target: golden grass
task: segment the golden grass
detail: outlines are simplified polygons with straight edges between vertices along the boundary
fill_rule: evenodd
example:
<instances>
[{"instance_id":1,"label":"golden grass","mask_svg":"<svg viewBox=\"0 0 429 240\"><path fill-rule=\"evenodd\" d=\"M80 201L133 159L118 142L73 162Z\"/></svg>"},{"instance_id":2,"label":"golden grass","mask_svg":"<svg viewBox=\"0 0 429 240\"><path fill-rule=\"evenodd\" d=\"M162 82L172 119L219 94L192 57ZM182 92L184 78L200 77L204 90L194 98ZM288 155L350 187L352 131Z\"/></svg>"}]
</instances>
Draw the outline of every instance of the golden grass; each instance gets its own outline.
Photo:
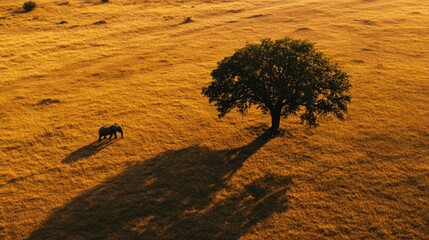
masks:
<instances>
[{"instance_id":1,"label":"golden grass","mask_svg":"<svg viewBox=\"0 0 429 240\"><path fill-rule=\"evenodd\" d=\"M429 41L429 3L418 0L365 0L310 1L306 0L178 1L148 1L114 0L102 5L95 0L70 0L65 4L60 0L37 0L38 7L30 13L18 13L23 3L12 0L1 0L0 5L0 116L3 131L0 140L0 239L110 238L158 238L181 239L191 237L228 239L407 238L423 239L429 237L429 51L427 45ZM276 39L284 36L309 39L343 66L352 77L352 102L346 123L326 117L318 129L307 129L294 117L282 122L283 135L272 139L263 134L270 119L255 110L245 117L234 113L218 121L214 107L199 92L210 80L210 73L218 61L246 43L268 37ZM125 139L109 142L95 143L99 126L115 122L123 124ZM38 104L48 98L61 101L48 104ZM192 17L193 23L180 24L185 17ZM93 25L103 19L107 24Z\"/></svg>"}]
</instances>

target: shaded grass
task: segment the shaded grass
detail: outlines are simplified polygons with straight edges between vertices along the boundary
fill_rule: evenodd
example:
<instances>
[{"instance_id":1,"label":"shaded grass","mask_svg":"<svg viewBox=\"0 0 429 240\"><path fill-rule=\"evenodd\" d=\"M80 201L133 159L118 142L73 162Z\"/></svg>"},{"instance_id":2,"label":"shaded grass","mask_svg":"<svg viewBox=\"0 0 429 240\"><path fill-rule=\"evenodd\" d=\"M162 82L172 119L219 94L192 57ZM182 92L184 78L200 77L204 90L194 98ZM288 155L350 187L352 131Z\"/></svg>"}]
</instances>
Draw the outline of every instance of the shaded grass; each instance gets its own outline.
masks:
<instances>
[{"instance_id":1,"label":"shaded grass","mask_svg":"<svg viewBox=\"0 0 429 240\"><path fill-rule=\"evenodd\" d=\"M41 227L30 235L30 239L59 239L63 238L82 239L106 239L110 238L133 239L238 239L256 224L276 213L288 211L287 192L293 182L291 177L268 173L241 188L234 188L227 183L247 159L272 138L265 133L246 146L237 149L216 151L205 147L193 146L178 150L165 152L153 158L129 166L121 173L79 196L53 213Z\"/></svg>"},{"instance_id":2,"label":"shaded grass","mask_svg":"<svg viewBox=\"0 0 429 240\"><path fill-rule=\"evenodd\" d=\"M91 143L76 150L70 154L61 161L63 163L72 163L77 161L81 159L87 158L93 155L94 155L105 148L119 140L120 139L111 139L113 140L107 139L102 140L104 141L99 141L97 140Z\"/></svg>"}]
</instances>

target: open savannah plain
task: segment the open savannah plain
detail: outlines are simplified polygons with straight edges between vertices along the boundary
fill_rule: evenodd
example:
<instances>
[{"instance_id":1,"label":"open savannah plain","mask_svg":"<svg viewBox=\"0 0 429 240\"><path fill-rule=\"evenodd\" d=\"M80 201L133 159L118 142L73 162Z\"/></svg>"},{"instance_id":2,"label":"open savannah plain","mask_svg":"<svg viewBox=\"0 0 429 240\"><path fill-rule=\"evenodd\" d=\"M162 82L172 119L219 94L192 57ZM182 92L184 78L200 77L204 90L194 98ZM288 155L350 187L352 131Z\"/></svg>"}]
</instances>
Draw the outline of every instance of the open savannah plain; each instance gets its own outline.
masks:
<instances>
[{"instance_id":1,"label":"open savannah plain","mask_svg":"<svg viewBox=\"0 0 429 240\"><path fill-rule=\"evenodd\" d=\"M429 2L420 0L230 0L112 0L102 4L96 0L36 0L37 6L32 12L22 12L22 1L0 0L0 13L0 239L360 239L429 239ZM216 110L200 92L211 80L210 74L219 61L247 43L256 43L265 38L279 39L287 36L311 41L350 75L352 101L344 123L331 116L323 117L318 128L302 126L298 117L282 119L280 136L271 139L265 136L270 123L270 117L253 108L246 116L234 112L219 120ZM97 143L98 127L116 122L123 126L125 138ZM193 21L183 22L188 16Z\"/></svg>"}]
</instances>

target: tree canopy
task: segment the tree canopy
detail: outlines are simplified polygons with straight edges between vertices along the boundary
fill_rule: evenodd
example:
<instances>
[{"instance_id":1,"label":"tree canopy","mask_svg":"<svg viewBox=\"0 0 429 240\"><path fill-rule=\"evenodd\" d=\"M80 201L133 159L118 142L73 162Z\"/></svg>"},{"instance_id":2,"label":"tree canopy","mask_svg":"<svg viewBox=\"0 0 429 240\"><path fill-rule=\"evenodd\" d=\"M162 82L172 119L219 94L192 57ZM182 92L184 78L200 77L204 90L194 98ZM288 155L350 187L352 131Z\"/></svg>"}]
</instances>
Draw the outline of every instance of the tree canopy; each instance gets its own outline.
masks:
<instances>
[{"instance_id":1,"label":"tree canopy","mask_svg":"<svg viewBox=\"0 0 429 240\"><path fill-rule=\"evenodd\" d=\"M272 121L271 130L278 131L281 117L287 118L288 116L296 114L300 116L302 122L310 126L317 126L317 117L331 113L338 118L343 120L351 99L348 93L351 86L348 80L348 75L342 70L338 64L334 63L321 52L316 49L313 43L303 40L297 40L288 38L277 40L265 39L259 44L249 44L238 50L231 56L224 58L212 72L212 82L201 90L204 95L209 98L209 103L214 103L217 109L219 118L224 116L235 108L244 115L252 105L256 105L264 113L270 113Z\"/></svg>"}]
</instances>

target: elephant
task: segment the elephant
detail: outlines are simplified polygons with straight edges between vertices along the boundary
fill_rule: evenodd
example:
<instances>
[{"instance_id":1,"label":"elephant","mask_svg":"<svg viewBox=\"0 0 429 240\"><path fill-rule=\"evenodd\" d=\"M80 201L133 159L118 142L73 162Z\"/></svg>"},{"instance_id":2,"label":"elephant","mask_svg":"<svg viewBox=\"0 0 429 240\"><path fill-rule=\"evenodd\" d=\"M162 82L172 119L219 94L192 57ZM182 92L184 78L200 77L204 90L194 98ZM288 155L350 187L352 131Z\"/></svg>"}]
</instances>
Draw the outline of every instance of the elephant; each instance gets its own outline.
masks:
<instances>
[{"instance_id":1,"label":"elephant","mask_svg":"<svg viewBox=\"0 0 429 240\"><path fill-rule=\"evenodd\" d=\"M114 134L116 140L117 136L116 132L122 133L121 134L121 138L123 138L123 131L121 126L116 123L112 125L110 125L104 126L99 129L99 137L98 141L101 141L101 139L104 135L104 139L106 139L107 135L110 135L109 139L111 139Z\"/></svg>"}]
</instances>

